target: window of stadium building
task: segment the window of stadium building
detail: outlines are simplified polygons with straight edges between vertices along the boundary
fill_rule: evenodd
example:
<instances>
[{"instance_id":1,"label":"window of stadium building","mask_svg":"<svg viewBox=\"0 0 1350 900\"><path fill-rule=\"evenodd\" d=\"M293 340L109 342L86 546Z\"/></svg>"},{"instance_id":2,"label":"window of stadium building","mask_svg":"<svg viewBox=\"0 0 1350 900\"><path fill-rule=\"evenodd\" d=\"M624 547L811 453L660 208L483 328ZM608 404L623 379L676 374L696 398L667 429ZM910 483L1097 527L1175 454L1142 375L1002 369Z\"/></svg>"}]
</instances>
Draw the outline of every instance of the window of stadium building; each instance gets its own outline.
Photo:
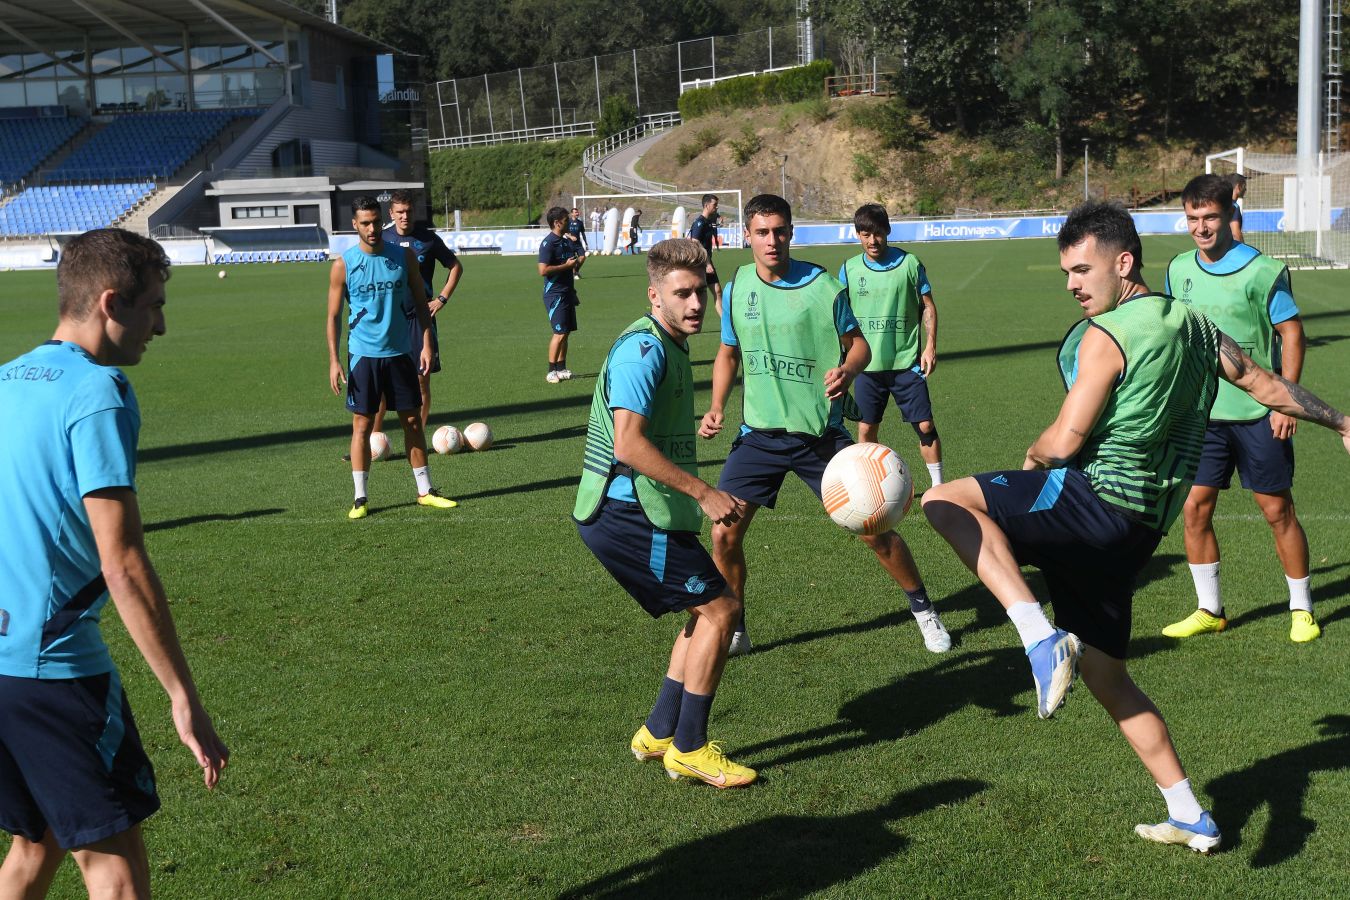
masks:
<instances>
[{"instance_id":1,"label":"window of stadium building","mask_svg":"<svg viewBox=\"0 0 1350 900\"><path fill-rule=\"evenodd\" d=\"M74 114L139 110L203 108L242 108L268 106L286 93L285 70L247 44L191 47L187 54L181 45L156 45L154 53L143 47L98 47L90 53L87 67L92 77L88 80L76 78L71 69L86 70L84 52L58 51L54 55L70 65L66 66L46 54L0 54L0 107L64 105ZM286 60L287 46L283 41L266 41L261 45L277 59ZM177 69L189 65L192 79Z\"/></svg>"}]
</instances>

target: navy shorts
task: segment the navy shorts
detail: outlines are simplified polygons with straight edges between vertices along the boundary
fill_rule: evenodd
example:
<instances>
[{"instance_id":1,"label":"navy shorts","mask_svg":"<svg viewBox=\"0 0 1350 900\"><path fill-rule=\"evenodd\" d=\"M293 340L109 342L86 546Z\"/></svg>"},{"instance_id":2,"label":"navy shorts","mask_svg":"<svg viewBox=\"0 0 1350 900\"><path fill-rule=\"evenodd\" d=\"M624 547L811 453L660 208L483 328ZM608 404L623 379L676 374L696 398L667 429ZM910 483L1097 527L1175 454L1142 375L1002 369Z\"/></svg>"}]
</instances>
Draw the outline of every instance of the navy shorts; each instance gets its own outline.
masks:
<instances>
[{"instance_id":1,"label":"navy shorts","mask_svg":"<svg viewBox=\"0 0 1350 900\"><path fill-rule=\"evenodd\" d=\"M862 423L879 424L883 419L888 400L893 396L905 422L913 423L931 421L933 417L930 398L926 379L919 373L909 369L884 372L863 372L854 380L854 397Z\"/></svg>"},{"instance_id":2,"label":"navy shorts","mask_svg":"<svg viewBox=\"0 0 1350 900\"><path fill-rule=\"evenodd\" d=\"M63 850L85 846L117 835L152 815L160 808L152 766L145 753L116 671L84 678L48 680L0 676L0 829L39 842L49 827Z\"/></svg>"},{"instance_id":3,"label":"navy shorts","mask_svg":"<svg viewBox=\"0 0 1350 900\"><path fill-rule=\"evenodd\" d=\"M974 476L981 488L989 514L1007 536L1019 564L1040 568L1047 584L1057 626L1078 636L1083 642L1119 660L1126 658L1130 636L1133 593L1137 576L1153 554L1163 534L1115 512L1097 497L1084 473L1070 468L1044 471L1015 471L991 472Z\"/></svg>"},{"instance_id":4,"label":"navy shorts","mask_svg":"<svg viewBox=\"0 0 1350 900\"><path fill-rule=\"evenodd\" d=\"M378 412L381 398L385 400L388 409L399 411L420 410L422 403L421 392L416 363L406 353L391 357L358 357L351 363L347 384L347 409L356 414L371 416Z\"/></svg>"},{"instance_id":5,"label":"navy shorts","mask_svg":"<svg viewBox=\"0 0 1350 900\"><path fill-rule=\"evenodd\" d=\"M794 472L817 497L821 497L821 483L826 466L836 453L854 443L845 431L829 430L821 437L788 433L773 433L751 430L742 434L734 443L720 475L718 488L742 500L761 506L773 508L787 472Z\"/></svg>"},{"instance_id":6,"label":"navy shorts","mask_svg":"<svg viewBox=\"0 0 1350 900\"><path fill-rule=\"evenodd\" d=\"M423 337L423 330L417 317L413 316L409 321L409 333L410 345L415 368L421 352ZM441 371L441 367L439 351L438 334L436 320L431 318L431 328L432 364L428 374L433 374Z\"/></svg>"},{"instance_id":7,"label":"navy shorts","mask_svg":"<svg viewBox=\"0 0 1350 900\"><path fill-rule=\"evenodd\" d=\"M565 293L545 295L544 302L548 315L551 330L556 334L567 334L578 330L576 310L578 303L578 298L574 289L568 289Z\"/></svg>"},{"instance_id":8,"label":"navy shorts","mask_svg":"<svg viewBox=\"0 0 1350 900\"><path fill-rule=\"evenodd\" d=\"M727 593L727 584L696 533L659 530L649 521L638 503L606 499L596 519L589 523L578 523L578 530L584 543L621 586L654 618L707 603Z\"/></svg>"},{"instance_id":9,"label":"navy shorts","mask_svg":"<svg viewBox=\"0 0 1350 900\"><path fill-rule=\"evenodd\" d=\"M1292 488L1294 473L1294 454L1292 441L1275 439L1268 416L1254 423L1213 423L1207 429L1201 458L1194 483L1198 486L1228 489L1235 468L1239 474L1242 486L1249 491L1267 494L1278 493Z\"/></svg>"}]
</instances>

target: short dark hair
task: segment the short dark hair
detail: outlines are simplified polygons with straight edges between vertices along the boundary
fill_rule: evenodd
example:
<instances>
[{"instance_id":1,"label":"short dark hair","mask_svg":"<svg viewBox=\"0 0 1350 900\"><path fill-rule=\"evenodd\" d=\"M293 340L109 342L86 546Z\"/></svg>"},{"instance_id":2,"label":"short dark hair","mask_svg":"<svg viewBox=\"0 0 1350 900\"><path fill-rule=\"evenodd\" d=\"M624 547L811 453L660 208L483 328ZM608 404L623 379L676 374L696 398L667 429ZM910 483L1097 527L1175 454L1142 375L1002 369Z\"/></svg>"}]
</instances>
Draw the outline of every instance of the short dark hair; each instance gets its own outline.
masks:
<instances>
[{"instance_id":1,"label":"short dark hair","mask_svg":"<svg viewBox=\"0 0 1350 900\"><path fill-rule=\"evenodd\" d=\"M701 202L701 206L706 206L709 202L718 200L718 196L714 194L709 193L702 195Z\"/></svg>"},{"instance_id":2,"label":"short dark hair","mask_svg":"<svg viewBox=\"0 0 1350 900\"><path fill-rule=\"evenodd\" d=\"M745 222L747 227L754 216L759 215L780 215L790 224L792 220L792 213L790 204L784 198L771 194L761 194L753 197L746 205L744 211Z\"/></svg>"},{"instance_id":3,"label":"short dark hair","mask_svg":"<svg viewBox=\"0 0 1350 900\"><path fill-rule=\"evenodd\" d=\"M1229 183L1235 187L1245 185L1248 179L1245 174L1234 172L1226 176Z\"/></svg>"},{"instance_id":4,"label":"short dark hair","mask_svg":"<svg viewBox=\"0 0 1350 900\"><path fill-rule=\"evenodd\" d=\"M856 210L853 219L855 231L888 236L890 229L888 213L884 206L874 203L869 203L863 205Z\"/></svg>"},{"instance_id":5,"label":"short dark hair","mask_svg":"<svg viewBox=\"0 0 1350 900\"><path fill-rule=\"evenodd\" d=\"M569 220L570 215L567 209L559 206L549 208L544 219L551 228L555 222L561 221L565 222Z\"/></svg>"},{"instance_id":6,"label":"short dark hair","mask_svg":"<svg viewBox=\"0 0 1350 900\"><path fill-rule=\"evenodd\" d=\"M160 244L149 238L119 228L107 228L85 232L67 243L63 249L57 269L57 277L60 318L74 321L83 321L92 313L95 299L105 290L114 290L128 302L144 294L152 279L167 281L170 276L170 261Z\"/></svg>"},{"instance_id":7,"label":"short dark hair","mask_svg":"<svg viewBox=\"0 0 1350 900\"><path fill-rule=\"evenodd\" d=\"M1138 268L1143 269L1142 246L1133 220L1129 212L1120 203L1090 201L1079 205L1070 211L1057 236L1058 249L1061 253L1083 242L1089 236L1094 237L1099 246L1114 252L1131 252Z\"/></svg>"},{"instance_id":8,"label":"short dark hair","mask_svg":"<svg viewBox=\"0 0 1350 900\"><path fill-rule=\"evenodd\" d=\"M373 211L380 215L381 207L379 202L375 197L368 195L362 195L354 198L351 205L352 209L352 217L355 218L358 212L365 211Z\"/></svg>"},{"instance_id":9,"label":"short dark hair","mask_svg":"<svg viewBox=\"0 0 1350 900\"><path fill-rule=\"evenodd\" d=\"M412 190L398 189L391 193L389 203L391 208L395 205L405 205L411 207L415 204L415 194Z\"/></svg>"},{"instance_id":10,"label":"short dark hair","mask_svg":"<svg viewBox=\"0 0 1350 900\"><path fill-rule=\"evenodd\" d=\"M1197 207L1210 203L1216 203L1223 214L1231 216L1233 210L1232 183L1226 178L1212 174L1204 174L1191 179L1184 188L1182 194L1183 205Z\"/></svg>"}]
</instances>

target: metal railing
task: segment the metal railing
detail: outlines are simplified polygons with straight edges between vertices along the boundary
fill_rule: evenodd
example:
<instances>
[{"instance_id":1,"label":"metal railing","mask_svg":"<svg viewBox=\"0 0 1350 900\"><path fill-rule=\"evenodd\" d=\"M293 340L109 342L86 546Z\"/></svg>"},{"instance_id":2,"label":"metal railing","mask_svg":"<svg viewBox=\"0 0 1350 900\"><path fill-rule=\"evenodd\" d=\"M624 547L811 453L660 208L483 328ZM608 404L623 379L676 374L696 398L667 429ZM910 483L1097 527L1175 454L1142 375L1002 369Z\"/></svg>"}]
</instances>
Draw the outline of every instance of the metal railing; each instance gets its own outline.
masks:
<instances>
[{"instance_id":1,"label":"metal railing","mask_svg":"<svg viewBox=\"0 0 1350 900\"><path fill-rule=\"evenodd\" d=\"M594 121L564 123L517 130L491 132L428 140L427 145L431 150L550 140L557 140L569 138L594 135L596 130Z\"/></svg>"},{"instance_id":2,"label":"metal railing","mask_svg":"<svg viewBox=\"0 0 1350 900\"><path fill-rule=\"evenodd\" d=\"M606 160L622 149L638 141L677 126L681 121L679 112L667 112L645 116L639 124L622 132L610 136L586 149L583 154L582 163L585 177L594 182L626 193L651 193L676 191L676 187L672 184L631 177L623 173L605 168Z\"/></svg>"},{"instance_id":3,"label":"metal railing","mask_svg":"<svg viewBox=\"0 0 1350 900\"><path fill-rule=\"evenodd\" d=\"M687 91L697 88L709 87L721 82L744 77L750 77L799 68L799 65L795 64L735 73L719 77L697 78L679 83L681 95Z\"/></svg>"},{"instance_id":4,"label":"metal railing","mask_svg":"<svg viewBox=\"0 0 1350 900\"><path fill-rule=\"evenodd\" d=\"M895 93L890 80L894 73L873 71L859 74L830 76L825 79L826 95L831 98L848 96L890 94Z\"/></svg>"}]
</instances>

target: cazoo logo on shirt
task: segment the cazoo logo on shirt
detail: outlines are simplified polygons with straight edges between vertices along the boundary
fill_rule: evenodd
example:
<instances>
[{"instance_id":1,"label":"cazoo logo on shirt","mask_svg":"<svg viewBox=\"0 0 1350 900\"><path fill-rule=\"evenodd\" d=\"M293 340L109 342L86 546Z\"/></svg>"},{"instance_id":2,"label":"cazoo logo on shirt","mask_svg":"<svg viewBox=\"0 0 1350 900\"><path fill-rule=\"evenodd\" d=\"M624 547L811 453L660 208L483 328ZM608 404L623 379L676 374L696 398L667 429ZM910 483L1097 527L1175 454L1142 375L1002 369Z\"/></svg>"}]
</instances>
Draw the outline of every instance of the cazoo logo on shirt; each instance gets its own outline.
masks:
<instances>
[{"instance_id":1,"label":"cazoo logo on shirt","mask_svg":"<svg viewBox=\"0 0 1350 900\"><path fill-rule=\"evenodd\" d=\"M378 281L366 283L361 285L356 288L356 292L359 294L392 290L404 287L404 282L401 278L394 281Z\"/></svg>"}]
</instances>

